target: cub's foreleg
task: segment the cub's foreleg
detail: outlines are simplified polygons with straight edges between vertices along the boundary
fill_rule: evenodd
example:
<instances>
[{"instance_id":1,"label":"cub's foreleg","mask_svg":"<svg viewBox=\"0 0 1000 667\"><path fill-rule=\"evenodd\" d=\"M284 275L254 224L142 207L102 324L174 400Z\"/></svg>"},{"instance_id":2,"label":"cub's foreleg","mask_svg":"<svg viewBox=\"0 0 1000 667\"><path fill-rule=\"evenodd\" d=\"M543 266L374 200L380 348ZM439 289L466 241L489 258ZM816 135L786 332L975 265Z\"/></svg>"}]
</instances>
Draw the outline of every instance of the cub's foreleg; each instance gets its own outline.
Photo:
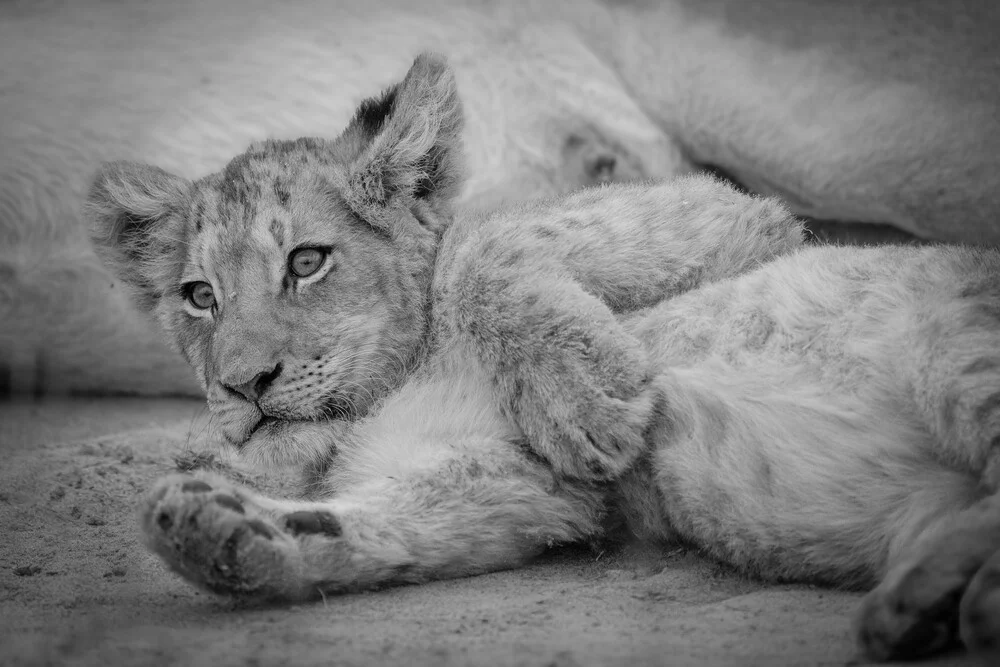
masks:
<instances>
[{"instance_id":1,"label":"cub's foreleg","mask_svg":"<svg viewBox=\"0 0 1000 667\"><path fill-rule=\"evenodd\" d=\"M645 448L644 432L655 403L646 356L639 342L618 323L619 314L648 306L712 280L733 276L800 246L801 226L777 201L748 197L711 178L684 178L656 186L632 185L586 190L565 199L523 207L479 220L463 220L442 250L443 267L435 286L440 304L437 318L474 349L493 377L503 406L526 434L533 447L561 474L584 479L611 479L626 469Z\"/></svg>"},{"instance_id":2,"label":"cub's foreleg","mask_svg":"<svg viewBox=\"0 0 1000 667\"><path fill-rule=\"evenodd\" d=\"M440 460L403 476L374 476L327 500L308 502L269 499L214 475L175 475L162 479L147 497L141 511L141 527L147 546L189 582L214 593L245 598L293 601L315 597L323 593L363 589L389 584L461 576L518 566L552 543L575 540L594 529L594 508L569 495L560 495L550 474L505 442L497 445L509 448L504 455L486 460L468 456L449 457L445 447Z\"/></svg>"}]
</instances>

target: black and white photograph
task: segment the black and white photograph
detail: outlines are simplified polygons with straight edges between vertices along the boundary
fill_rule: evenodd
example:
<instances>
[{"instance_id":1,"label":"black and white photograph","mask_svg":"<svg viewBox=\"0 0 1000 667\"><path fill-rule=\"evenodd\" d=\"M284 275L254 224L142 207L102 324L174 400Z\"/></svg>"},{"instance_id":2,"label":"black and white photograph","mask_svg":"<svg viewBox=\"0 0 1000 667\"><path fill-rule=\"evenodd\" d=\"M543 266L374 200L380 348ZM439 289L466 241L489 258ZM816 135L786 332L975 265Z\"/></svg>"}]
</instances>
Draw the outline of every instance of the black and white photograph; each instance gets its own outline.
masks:
<instances>
[{"instance_id":1,"label":"black and white photograph","mask_svg":"<svg viewBox=\"0 0 1000 667\"><path fill-rule=\"evenodd\" d=\"M887 664L962 667L1000 666L1000 3L996 0L0 0L0 665L14 667L111 666L856 667Z\"/></svg>"}]
</instances>

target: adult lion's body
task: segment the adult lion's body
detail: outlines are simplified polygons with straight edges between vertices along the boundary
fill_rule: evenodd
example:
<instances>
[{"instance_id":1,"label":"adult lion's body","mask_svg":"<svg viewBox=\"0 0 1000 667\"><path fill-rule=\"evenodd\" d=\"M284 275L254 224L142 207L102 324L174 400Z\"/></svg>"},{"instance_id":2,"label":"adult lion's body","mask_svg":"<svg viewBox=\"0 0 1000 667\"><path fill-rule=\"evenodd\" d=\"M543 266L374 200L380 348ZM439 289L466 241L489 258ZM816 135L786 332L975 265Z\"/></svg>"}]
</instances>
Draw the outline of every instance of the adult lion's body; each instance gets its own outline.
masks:
<instances>
[{"instance_id":1,"label":"adult lion's body","mask_svg":"<svg viewBox=\"0 0 1000 667\"><path fill-rule=\"evenodd\" d=\"M425 3L336 2L107 2L4 2L0 8L0 312L0 366L19 391L196 392L188 373L126 302L83 242L79 211L83 191L100 161L113 158L148 160L189 176L216 169L251 139L325 134L343 126L359 99L396 78L416 51L430 47L451 55L466 104L469 175L462 201L473 207L561 192L596 180L671 175L687 169L678 147L696 161L718 164L758 191L784 193L797 211L827 218L893 223L928 237L996 241L1000 236L994 175L998 170L996 3L888 2L874 8L866 0L746 3L736 0L674 0L622 3L437 0Z\"/></svg>"}]
</instances>

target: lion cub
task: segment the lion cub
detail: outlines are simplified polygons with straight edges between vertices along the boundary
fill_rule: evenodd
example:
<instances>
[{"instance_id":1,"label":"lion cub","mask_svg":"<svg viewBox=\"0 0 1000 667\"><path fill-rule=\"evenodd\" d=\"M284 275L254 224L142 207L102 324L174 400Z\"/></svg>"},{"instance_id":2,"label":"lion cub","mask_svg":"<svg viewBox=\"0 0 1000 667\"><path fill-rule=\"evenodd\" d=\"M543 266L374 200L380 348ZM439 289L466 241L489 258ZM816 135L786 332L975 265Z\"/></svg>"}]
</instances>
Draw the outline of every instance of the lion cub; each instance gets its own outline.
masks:
<instances>
[{"instance_id":1,"label":"lion cub","mask_svg":"<svg viewBox=\"0 0 1000 667\"><path fill-rule=\"evenodd\" d=\"M309 500L272 500L216 476L171 476L160 481L144 501L141 524L148 546L190 582L220 594L291 600L397 582L416 582L517 566L552 544L601 536L608 515L623 517L636 536L653 541L680 536L708 554L761 577L873 588L857 622L859 642L875 658L911 657L939 650L959 635L972 649L991 649L1000 626L1000 508L996 443L1000 438L1000 252L955 247L803 248L799 224L774 200L747 197L709 178L604 187L485 215L455 214L451 204L461 178L461 109L451 72L439 57L420 56L402 83L364 104L339 139L257 143L216 174L191 183L150 166L108 164L91 191L90 208L101 253L198 372L223 439L258 462L299 462L307 473Z\"/></svg>"}]
</instances>

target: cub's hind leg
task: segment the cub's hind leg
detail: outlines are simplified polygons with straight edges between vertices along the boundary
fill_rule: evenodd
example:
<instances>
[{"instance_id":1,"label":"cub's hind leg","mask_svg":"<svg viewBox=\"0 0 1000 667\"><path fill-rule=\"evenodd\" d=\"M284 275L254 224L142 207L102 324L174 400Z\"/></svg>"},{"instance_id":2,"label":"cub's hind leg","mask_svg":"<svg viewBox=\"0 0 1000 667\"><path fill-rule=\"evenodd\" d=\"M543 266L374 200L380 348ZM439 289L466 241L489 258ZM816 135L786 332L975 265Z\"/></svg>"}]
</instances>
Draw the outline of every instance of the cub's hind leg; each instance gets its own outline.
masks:
<instances>
[{"instance_id":1,"label":"cub's hind leg","mask_svg":"<svg viewBox=\"0 0 1000 667\"><path fill-rule=\"evenodd\" d=\"M926 250L899 275L898 319L886 323L898 335L892 349L901 350L896 371L910 389L915 413L932 435L932 454L944 469L963 471L979 484L979 494L985 497L964 511L950 515L927 527L890 569L884 581L868 596L858 621L859 643L871 656L881 658L912 656L927 653L957 638L960 626L962 638L970 648L985 648L1000 622L996 576L1000 538L1000 501L995 494L1000 490L1000 254L993 250L961 248L939 248Z\"/></svg>"},{"instance_id":2,"label":"cub's hind leg","mask_svg":"<svg viewBox=\"0 0 1000 667\"><path fill-rule=\"evenodd\" d=\"M942 248L929 253L904 280L917 286L908 296L913 300L905 319L898 328L904 332L897 348L905 351L900 364L901 373L912 387L916 406L928 427L936 435L937 453L944 462L980 476L985 486L994 491L1000 490L1000 251L963 248Z\"/></svg>"}]
</instances>

